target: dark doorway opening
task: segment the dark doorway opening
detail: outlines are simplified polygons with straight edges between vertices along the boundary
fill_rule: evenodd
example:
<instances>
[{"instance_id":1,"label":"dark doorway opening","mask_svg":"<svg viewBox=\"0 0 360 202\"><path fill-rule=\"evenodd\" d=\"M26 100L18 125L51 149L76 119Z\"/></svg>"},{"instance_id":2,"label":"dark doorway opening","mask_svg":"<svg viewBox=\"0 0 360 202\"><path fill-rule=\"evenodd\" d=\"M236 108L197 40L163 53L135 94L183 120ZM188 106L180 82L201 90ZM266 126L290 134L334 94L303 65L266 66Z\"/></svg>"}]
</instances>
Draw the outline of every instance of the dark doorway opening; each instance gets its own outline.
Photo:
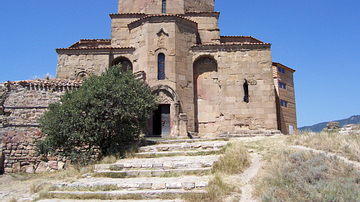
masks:
<instances>
[{"instance_id":1,"label":"dark doorway opening","mask_svg":"<svg viewBox=\"0 0 360 202\"><path fill-rule=\"evenodd\" d=\"M157 136L170 135L170 104L160 104L157 110L154 111L153 118L153 135Z\"/></svg>"}]
</instances>

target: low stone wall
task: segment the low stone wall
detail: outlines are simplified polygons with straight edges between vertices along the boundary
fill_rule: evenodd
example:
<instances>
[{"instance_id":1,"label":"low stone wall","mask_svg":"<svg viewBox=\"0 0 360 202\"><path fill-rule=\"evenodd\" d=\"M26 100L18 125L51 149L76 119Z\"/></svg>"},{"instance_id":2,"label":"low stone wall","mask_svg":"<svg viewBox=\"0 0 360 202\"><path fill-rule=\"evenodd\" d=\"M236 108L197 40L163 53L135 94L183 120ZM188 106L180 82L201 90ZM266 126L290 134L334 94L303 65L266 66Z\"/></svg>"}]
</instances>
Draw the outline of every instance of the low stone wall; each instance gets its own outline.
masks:
<instances>
[{"instance_id":1,"label":"low stone wall","mask_svg":"<svg viewBox=\"0 0 360 202\"><path fill-rule=\"evenodd\" d=\"M49 104L59 100L66 90L72 90L77 88L81 85L81 81L73 80L45 79L41 80L32 80L1 83L0 88L0 150L2 154L0 153L0 167L0 174L2 169L7 173L20 172L36 173L45 171L62 169L64 165L65 159L57 159L53 157L42 159L36 156L36 141L44 137L41 133L38 122L41 116L46 110Z\"/></svg>"}]
</instances>

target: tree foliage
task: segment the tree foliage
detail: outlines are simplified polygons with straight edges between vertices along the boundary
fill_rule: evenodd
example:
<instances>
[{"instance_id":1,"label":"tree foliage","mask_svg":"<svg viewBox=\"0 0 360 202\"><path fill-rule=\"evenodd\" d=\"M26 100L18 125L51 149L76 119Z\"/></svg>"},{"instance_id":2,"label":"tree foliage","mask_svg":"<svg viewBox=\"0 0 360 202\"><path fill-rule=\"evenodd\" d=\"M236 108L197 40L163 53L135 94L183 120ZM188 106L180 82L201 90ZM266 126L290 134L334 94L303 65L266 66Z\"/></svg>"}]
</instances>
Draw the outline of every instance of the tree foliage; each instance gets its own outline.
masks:
<instances>
[{"instance_id":1,"label":"tree foliage","mask_svg":"<svg viewBox=\"0 0 360 202\"><path fill-rule=\"evenodd\" d=\"M42 132L47 135L45 140L38 143L38 151L42 154L52 153L56 155L65 156L73 160L88 160L94 153L94 148L98 148L101 152L101 154L105 155L122 152L132 146L138 139L151 113L157 106L156 99L156 95L152 95L150 87L145 84L144 81L135 79L135 75L130 72L123 72L121 66L115 66L110 68L99 76L94 75L86 79L78 90L74 90L65 94L58 103L50 104L49 109L40 119L40 124Z\"/></svg>"}]
</instances>

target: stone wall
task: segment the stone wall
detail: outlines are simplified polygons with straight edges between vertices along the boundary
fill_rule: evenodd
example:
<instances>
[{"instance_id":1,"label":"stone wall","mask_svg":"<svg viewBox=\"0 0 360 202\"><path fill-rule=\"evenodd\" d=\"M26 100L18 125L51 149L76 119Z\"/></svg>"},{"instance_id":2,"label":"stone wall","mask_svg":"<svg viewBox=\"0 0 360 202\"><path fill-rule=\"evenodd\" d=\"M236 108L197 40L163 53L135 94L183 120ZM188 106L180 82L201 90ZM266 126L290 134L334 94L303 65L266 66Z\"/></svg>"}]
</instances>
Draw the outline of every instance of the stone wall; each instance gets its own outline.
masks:
<instances>
[{"instance_id":1,"label":"stone wall","mask_svg":"<svg viewBox=\"0 0 360 202\"><path fill-rule=\"evenodd\" d=\"M59 100L60 96L64 94L66 90L72 90L77 88L81 85L81 81L52 79L48 80L33 80L13 82L8 82L0 84L0 118L1 122L0 129L0 142L2 150L3 160L0 164L0 168L3 168L6 173L23 171L30 173L44 171L54 169L62 169L65 159L60 159L59 162L53 156L48 159L42 159L36 156L36 147L35 142L43 137L40 131L38 121L41 116L46 110L49 104Z\"/></svg>"},{"instance_id":2,"label":"stone wall","mask_svg":"<svg viewBox=\"0 0 360 202\"><path fill-rule=\"evenodd\" d=\"M198 127L199 133L206 134L241 133L247 131L277 130L277 119L276 112L274 83L272 75L272 65L270 44L251 44L247 45L235 45L229 46L225 45L193 46L194 61L198 61L203 57L209 58L204 64L200 65L195 64L195 69L199 71L197 79L197 98L199 107L198 110L199 123ZM244 102L244 84L245 79L248 83L249 101ZM205 65L212 60L217 63L217 68L205 69L213 66ZM206 93L202 92L202 88L211 89L212 91ZM215 99L217 95L220 99Z\"/></svg>"}]
</instances>

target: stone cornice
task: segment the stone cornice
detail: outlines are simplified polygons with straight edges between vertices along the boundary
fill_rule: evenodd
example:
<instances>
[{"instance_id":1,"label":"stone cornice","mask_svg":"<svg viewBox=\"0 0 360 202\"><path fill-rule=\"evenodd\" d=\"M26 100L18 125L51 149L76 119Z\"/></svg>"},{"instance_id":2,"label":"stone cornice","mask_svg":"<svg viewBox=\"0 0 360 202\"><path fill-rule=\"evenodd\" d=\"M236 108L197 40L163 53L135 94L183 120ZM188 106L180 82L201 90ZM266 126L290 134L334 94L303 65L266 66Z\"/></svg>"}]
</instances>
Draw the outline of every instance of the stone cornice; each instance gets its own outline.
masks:
<instances>
[{"instance_id":1,"label":"stone cornice","mask_svg":"<svg viewBox=\"0 0 360 202\"><path fill-rule=\"evenodd\" d=\"M186 17L217 17L215 18L219 19L220 12L187 12L184 14L180 14L181 16Z\"/></svg>"},{"instance_id":2,"label":"stone cornice","mask_svg":"<svg viewBox=\"0 0 360 202\"><path fill-rule=\"evenodd\" d=\"M88 47L86 48L60 48L56 49L56 52L59 54L101 54L110 54L115 52L118 53L131 53L135 51L135 48L133 47Z\"/></svg>"},{"instance_id":3,"label":"stone cornice","mask_svg":"<svg viewBox=\"0 0 360 202\"><path fill-rule=\"evenodd\" d=\"M113 19L114 18L142 18L146 16L146 14L142 13L112 13L108 15Z\"/></svg>"},{"instance_id":4,"label":"stone cornice","mask_svg":"<svg viewBox=\"0 0 360 202\"><path fill-rule=\"evenodd\" d=\"M192 50L195 51L234 51L245 50L264 49L269 49L271 48L271 44L269 43L233 43L229 44L196 44L192 46Z\"/></svg>"}]
</instances>

